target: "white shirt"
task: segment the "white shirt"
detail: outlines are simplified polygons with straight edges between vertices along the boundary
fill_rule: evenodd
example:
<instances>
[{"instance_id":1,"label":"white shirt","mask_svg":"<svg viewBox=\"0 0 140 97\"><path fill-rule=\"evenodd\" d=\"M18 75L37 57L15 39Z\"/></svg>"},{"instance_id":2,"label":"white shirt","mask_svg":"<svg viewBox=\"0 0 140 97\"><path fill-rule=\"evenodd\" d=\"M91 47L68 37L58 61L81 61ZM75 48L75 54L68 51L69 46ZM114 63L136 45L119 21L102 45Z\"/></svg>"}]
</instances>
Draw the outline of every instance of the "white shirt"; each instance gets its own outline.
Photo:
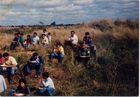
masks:
<instances>
[{"instance_id":1,"label":"white shirt","mask_svg":"<svg viewBox=\"0 0 140 97\"><path fill-rule=\"evenodd\" d=\"M33 44L37 43L38 40L39 42L39 37L38 36L34 37L34 35L31 40L33 41Z\"/></svg>"},{"instance_id":2,"label":"white shirt","mask_svg":"<svg viewBox=\"0 0 140 97\"><path fill-rule=\"evenodd\" d=\"M68 38L70 39L68 40L73 39L72 43L75 44L79 43L78 42L78 38L76 34L75 33L73 37L72 35Z\"/></svg>"},{"instance_id":3,"label":"white shirt","mask_svg":"<svg viewBox=\"0 0 140 97\"><path fill-rule=\"evenodd\" d=\"M46 80L45 78L45 82L44 80L42 83L44 87L54 88L55 90L54 84L51 78L49 76Z\"/></svg>"},{"instance_id":4,"label":"white shirt","mask_svg":"<svg viewBox=\"0 0 140 97\"><path fill-rule=\"evenodd\" d=\"M7 89L7 88L4 77L1 75L0 76L0 93Z\"/></svg>"}]
</instances>

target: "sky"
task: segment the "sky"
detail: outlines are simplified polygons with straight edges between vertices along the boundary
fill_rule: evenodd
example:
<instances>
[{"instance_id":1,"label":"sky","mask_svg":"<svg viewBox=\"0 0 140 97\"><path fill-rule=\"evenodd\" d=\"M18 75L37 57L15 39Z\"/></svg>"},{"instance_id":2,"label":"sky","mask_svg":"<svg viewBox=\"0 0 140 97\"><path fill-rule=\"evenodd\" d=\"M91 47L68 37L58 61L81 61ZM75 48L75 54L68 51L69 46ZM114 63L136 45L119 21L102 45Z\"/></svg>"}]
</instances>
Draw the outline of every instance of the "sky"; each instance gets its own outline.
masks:
<instances>
[{"instance_id":1,"label":"sky","mask_svg":"<svg viewBox=\"0 0 140 97\"><path fill-rule=\"evenodd\" d=\"M43 22L45 26L46 25L50 25L53 21L54 22L55 20L56 24L72 24L83 23L83 22L87 23L91 22L95 20L100 21L98 20L106 19L106 18L115 20L118 19L123 19L123 20L127 19L134 20L139 19L139 1L137 0L0 0L0 25L2 26L6 26L29 25L38 25L38 24L42 25L38 22Z\"/></svg>"}]
</instances>

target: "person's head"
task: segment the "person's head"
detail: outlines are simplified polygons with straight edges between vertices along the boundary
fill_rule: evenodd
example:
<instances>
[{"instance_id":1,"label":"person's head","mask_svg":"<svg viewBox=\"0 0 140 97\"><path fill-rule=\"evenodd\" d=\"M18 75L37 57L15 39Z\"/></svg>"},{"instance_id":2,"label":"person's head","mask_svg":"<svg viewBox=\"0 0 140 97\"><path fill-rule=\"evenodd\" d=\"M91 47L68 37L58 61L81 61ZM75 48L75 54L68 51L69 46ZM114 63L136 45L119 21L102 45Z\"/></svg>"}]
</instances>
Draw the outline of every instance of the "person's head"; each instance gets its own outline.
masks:
<instances>
[{"instance_id":1,"label":"person's head","mask_svg":"<svg viewBox=\"0 0 140 97\"><path fill-rule=\"evenodd\" d=\"M38 55L38 53L33 53L33 58L36 59Z\"/></svg>"},{"instance_id":2,"label":"person's head","mask_svg":"<svg viewBox=\"0 0 140 97\"><path fill-rule=\"evenodd\" d=\"M89 32L87 32L85 33L86 37L89 37L90 33L89 35Z\"/></svg>"},{"instance_id":3,"label":"person's head","mask_svg":"<svg viewBox=\"0 0 140 97\"><path fill-rule=\"evenodd\" d=\"M74 36L75 32L76 31L71 31L71 35Z\"/></svg>"},{"instance_id":4,"label":"person's head","mask_svg":"<svg viewBox=\"0 0 140 97\"><path fill-rule=\"evenodd\" d=\"M46 35L44 34L42 34L42 38L44 39Z\"/></svg>"},{"instance_id":5,"label":"person's head","mask_svg":"<svg viewBox=\"0 0 140 97\"><path fill-rule=\"evenodd\" d=\"M18 34L18 37L20 37L20 32L16 33Z\"/></svg>"},{"instance_id":6,"label":"person's head","mask_svg":"<svg viewBox=\"0 0 140 97\"><path fill-rule=\"evenodd\" d=\"M30 37L30 35L27 35L27 39L31 38Z\"/></svg>"},{"instance_id":7,"label":"person's head","mask_svg":"<svg viewBox=\"0 0 140 97\"><path fill-rule=\"evenodd\" d=\"M18 37L18 34L16 33L13 35L16 37Z\"/></svg>"},{"instance_id":8,"label":"person's head","mask_svg":"<svg viewBox=\"0 0 140 97\"><path fill-rule=\"evenodd\" d=\"M26 80L22 78L19 80L19 85L23 88L24 88L26 84Z\"/></svg>"},{"instance_id":9,"label":"person's head","mask_svg":"<svg viewBox=\"0 0 140 97\"><path fill-rule=\"evenodd\" d=\"M22 33L20 35L22 38L24 34Z\"/></svg>"},{"instance_id":10,"label":"person's head","mask_svg":"<svg viewBox=\"0 0 140 97\"><path fill-rule=\"evenodd\" d=\"M86 49L86 44L82 44L82 49L86 50L84 49Z\"/></svg>"},{"instance_id":11,"label":"person's head","mask_svg":"<svg viewBox=\"0 0 140 97\"><path fill-rule=\"evenodd\" d=\"M49 31L48 35L52 34L50 33Z\"/></svg>"},{"instance_id":12,"label":"person's head","mask_svg":"<svg viewBox=\"0 0 140 97\"><path fill-rule=\"evenodd\" d=\"M59 41L56 45L57 48L58 46L58 49L61 45L61 43Z\"/></svg>"},{"instance_id":13,"label":"person's head","mask_svg":"<svg viewBox=\"0 0 140 97\"><path fill-rule=\"evenodd\" d=\"M43 31L45 34L46 30L46 29L44 29Z\"/></svg>"},{"instance_id":14,"label":"person's head","mask_svg":"<svg viewBox=\"0 0 140 97\"><path fill-rule=\"evenodd\" d=\"M48 72L44 72L42 75L43 79L47 79L49 77L49 73Z\"/></svg>"},{"instance_id":15,"label":"person's head","mask_svg":"<svg viewBox=\"0 0 140 97\"><path fill-rule=\"evenodd\" d=\"M2 56L2 55L0 52L0 60Z\"/></svg>"},{"instance_id":16,"label":"person's head","mask_svg":"<svg viewBox=\"0 0 140 97\"><path fill-rule=\"evenodd\" d=\"M6 60L10 59L9 58L9 54L8 53L4 53L3 56L5 59Z\"/></svg>"},{"instance_id":17,"label":"person's head","mask_svg":"<svg viewBox=\"0 0 140 97\"><path fill-rule=\"evenodd\" d=\"M35 33L34 31L33 36L36 37L37 35L36 31Z\"/></svg>"}]
</instances>

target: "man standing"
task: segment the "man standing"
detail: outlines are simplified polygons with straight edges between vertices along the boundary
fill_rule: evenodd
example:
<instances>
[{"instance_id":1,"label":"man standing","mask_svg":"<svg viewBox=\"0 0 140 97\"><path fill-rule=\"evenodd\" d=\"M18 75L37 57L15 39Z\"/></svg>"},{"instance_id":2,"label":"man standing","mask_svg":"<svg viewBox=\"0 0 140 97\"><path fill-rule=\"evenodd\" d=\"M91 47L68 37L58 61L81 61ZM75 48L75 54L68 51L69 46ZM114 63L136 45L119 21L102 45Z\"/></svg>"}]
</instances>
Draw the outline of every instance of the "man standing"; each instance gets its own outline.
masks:
<instances>
[{"instance_id":1,"label":"man standing","mask_svg":"<svg viewBox=\"0 0 140 97\"><path fill-rule=\"evenodd\" d=\"M40 74L42 70L43 65L43 61L42 58L37 54L39 53L33 53L33 55L28 62L27 67L27 72L29 76L30 74L30 70L32 69L36 69L36 73L35 77L40 77Z\"/></svg>"},{"instance_id":2,"label":"man standing","mask_svg":"<svg viewBox=\"0 0 140 97\"><path fill-rule=\"evenodd\" d=\"M2 74L5 70L6 71L10 72L8 73L10 77L9 79L9 83L12 83L12 79L11 79L13 76L15 71L18 70L18 66L19 67L15 58L11 56L10 57L8 53L4 53L3 56L5 59L3 66L5 64L4 68L2 70Z\"/></svg>"},{"instance_id":3,"label":"man standing","mask_svg":"<svg viewBox=\"0 0 140 97\"><path fill-rule=\"evenodd\" d=\"M59 63L61 66L62 62L62 61L64 57L64 49L61 45L59 41L56 45L55 47L54 45L53 51L51 55L51 56L50 60L47 61L52 62L53 58L54 57L59 59Z\"/></svg>"}]
</instances>

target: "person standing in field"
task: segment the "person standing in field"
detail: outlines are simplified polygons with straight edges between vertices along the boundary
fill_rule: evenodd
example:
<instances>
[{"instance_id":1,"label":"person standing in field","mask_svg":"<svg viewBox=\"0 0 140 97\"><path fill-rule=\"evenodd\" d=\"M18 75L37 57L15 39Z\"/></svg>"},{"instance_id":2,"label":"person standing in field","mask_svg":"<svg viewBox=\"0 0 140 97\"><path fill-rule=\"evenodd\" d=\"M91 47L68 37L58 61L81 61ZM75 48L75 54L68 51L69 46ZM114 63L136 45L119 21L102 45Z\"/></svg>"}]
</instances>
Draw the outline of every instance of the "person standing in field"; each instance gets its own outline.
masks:
<instances>
[{"instance_id":1,"label":"person standing in field","mask_svg":"<svg viewBox=\"0 0 140 97\"><path fill-rule=\"evenodd\" d=\"M4 53L3 56L5 60L4 61L3 65L5 65L3 69L2 67L2 74L4 71L8 71L9 77L9 83L12 83L12 79L15 71L18 70L18 66L19 67L15 58L11 56L10 57L8 53Z\"/></svg>"},{"instance_id":2,"label":"person standing in field","mask_svg":"<svg viewBox=\"0 0 140 97\"><path fill-rule=\"evenodd\" d=\"M44 72L42 75L42 80L41 78L42 85L39 87L44 88L46 89L40 90L40 93L44 96L52 96L52 92L53 93L55 89L53 81L49 76L49 73L48 72Z\"/></svg>"},{"instance_id":3,"label":"person standing in field","mask_svg":"<svg viewBox=\"0 0 140 97\"><path fill-rule=\"evenodd\" d=\"M36 31L35 33L34 31L33 36L31 39L31 43L35 46L37 44L39 44L39 36L38 38Z\"/></svg>"},{"instance_id":4,"label":"person standing in field","mask_svg":"<svg viewBox=\"0 0 140 97\"><path fill-rule=\"evenodd\" d=\"M54 46L52 53L50 57L50 60L47 61L52 62L53 58L57 58L59 61L59 65L63 64L62 63L62 61L64 57L64 49L61 45L59 41L56 45L57 46Z\"/></svg>"}]
</instances>

